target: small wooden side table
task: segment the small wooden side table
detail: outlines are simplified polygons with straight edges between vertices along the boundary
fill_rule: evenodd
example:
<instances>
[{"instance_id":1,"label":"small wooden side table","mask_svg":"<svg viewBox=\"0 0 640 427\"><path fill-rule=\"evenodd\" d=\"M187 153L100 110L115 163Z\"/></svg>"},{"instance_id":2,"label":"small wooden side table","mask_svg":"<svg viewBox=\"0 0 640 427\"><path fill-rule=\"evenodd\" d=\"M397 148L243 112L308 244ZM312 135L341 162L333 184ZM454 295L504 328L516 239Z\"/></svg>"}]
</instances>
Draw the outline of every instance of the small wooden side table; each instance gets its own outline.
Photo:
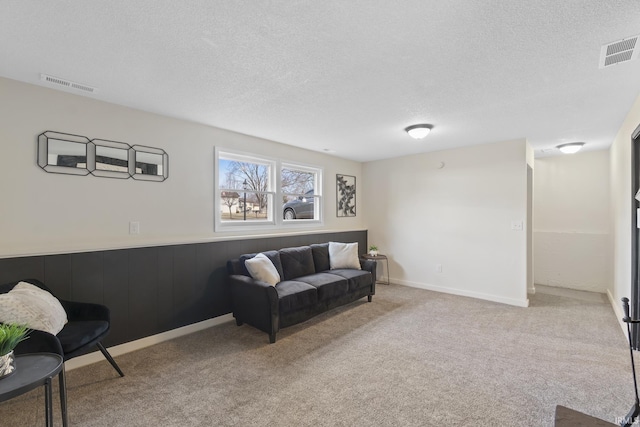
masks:
<instances>
[{"instance_id":1,"label":"small wooden side table","mask_svg":"<svg viewBox=\"0 0 640 427\"><path fill-rule=\"evenodd\" d=\"M388 261L388 257L385 255L379 254L375 256L369 255L370 254L366 254L362 255L362 258L367 260L382 261L386 261L387 270L386 268L387 276L387 285L390 285L389 265Z\"/></svg>"},{"instance_id":2,"label":"small wooden side table","mask_svg":"<svg viewBox=\"0 0 640 427\"><path fill-rule=\"evenodd\" d=\"M60 397L62 413L62 422L65 427L68 425L66 401L66 381L64 378L64 362L61 355L50 353L36 353L16 356L16 371L10 375L0 380L0 402L8 400L41 386L45 386L45 423L47 427L53 426L52 389L52 378L59 374L60 376Z\"/></svg>"}]
</instances>

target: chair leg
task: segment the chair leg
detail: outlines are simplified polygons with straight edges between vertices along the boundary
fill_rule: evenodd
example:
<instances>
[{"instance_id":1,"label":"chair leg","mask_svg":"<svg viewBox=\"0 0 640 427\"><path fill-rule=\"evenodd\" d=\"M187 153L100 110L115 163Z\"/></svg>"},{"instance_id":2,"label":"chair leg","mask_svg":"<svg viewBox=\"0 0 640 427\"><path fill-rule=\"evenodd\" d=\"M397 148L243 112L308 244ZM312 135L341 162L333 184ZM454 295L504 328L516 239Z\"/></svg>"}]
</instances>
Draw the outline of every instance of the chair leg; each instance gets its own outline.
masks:
<instances>
[{"instance_id":1,"label":"chair leg","mask_svg":"<svg viewBox=\"0 0 640 427\"><path fill-rule=\"evenodd\" d=\"M100 341L99 343L98 341L97 346L105 357L119 374L122 377L124 377L124 374L119 367L115 361Z\"/></svg>"},{"instance_id":2,"label":"chair leg","mask_svg":"<svg viewBox=\"0 0 640 427\"><path fill-rule=\"evenodd\" d=\"M65 367L63 366L59 374L59 391L60 395L61 411L62 421L63 427L67 427L68 425L67 399L66 394L66 384L65 371Z\"/></svg>"}]
</instances>

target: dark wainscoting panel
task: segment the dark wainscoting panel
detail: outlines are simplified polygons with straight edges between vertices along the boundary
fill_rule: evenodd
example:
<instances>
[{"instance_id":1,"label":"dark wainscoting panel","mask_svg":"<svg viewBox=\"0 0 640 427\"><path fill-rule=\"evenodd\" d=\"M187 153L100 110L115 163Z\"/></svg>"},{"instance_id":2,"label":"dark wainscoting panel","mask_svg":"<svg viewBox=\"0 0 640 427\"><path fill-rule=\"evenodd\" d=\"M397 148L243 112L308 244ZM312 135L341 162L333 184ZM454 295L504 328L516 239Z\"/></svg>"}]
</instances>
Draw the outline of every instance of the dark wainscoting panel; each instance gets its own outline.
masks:
<instances>
[{"instance_id":1,"label":"dark wainscoting panel","mask_svg":"<svg viewBox=\"0 0 640 427\"><path fill-rule=\"evenodd\" d=\"M367 249L367 231L349 231L343 232L222 241L206 243L176 245L0 259L0 284L30 278L42 280L60 299L103 304L111 309L112 329L104 344L111 346L131 341L226 314L231 312L230 294L227 282L226 261L242 254L332 241L347 242L358 242L360 253L365 253Z\"/></svg>"}]
</instances>

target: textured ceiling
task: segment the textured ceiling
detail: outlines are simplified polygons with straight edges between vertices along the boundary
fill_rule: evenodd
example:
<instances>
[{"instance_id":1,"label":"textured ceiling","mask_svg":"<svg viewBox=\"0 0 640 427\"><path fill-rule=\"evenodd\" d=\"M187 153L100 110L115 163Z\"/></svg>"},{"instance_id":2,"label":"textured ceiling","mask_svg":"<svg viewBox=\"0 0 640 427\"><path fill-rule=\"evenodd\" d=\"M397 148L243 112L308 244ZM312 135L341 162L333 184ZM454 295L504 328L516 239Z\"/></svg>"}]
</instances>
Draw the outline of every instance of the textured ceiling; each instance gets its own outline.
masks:
<instances>
[{"instance_id":1,"label":"textured ceiling","mask_svg":"<svg viewBox=\"0 0 640 427\"><path fill-rule=\"evenodd\" d=\"M538 153L563 142L584 141L588 150L608 148L631 106L640 93L640 59L599 70L598 63L601 45L640 33L640 0L463 1L459 0L287 0L261 1L55 0L0 0L0 76L50 87L39 79L41 72L99 88L99 92L85 96L315 150L331 149L336 156L363 161L526 137ZM402 131L404 127L423 122L435 125L427 139L415 142Z\"/></svg>"}]
</instances>

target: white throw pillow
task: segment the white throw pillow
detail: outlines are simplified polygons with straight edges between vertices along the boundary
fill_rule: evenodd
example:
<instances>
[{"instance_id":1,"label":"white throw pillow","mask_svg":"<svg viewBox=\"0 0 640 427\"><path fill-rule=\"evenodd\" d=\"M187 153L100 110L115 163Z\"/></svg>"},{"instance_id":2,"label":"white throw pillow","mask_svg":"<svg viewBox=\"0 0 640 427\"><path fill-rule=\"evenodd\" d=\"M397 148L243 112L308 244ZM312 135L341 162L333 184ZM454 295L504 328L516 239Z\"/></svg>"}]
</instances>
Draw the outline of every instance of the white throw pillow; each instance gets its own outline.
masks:
<instances>
[{"instance_id":1,"label":"white throw pillow","mask_svg":"<svg viewBox=\"0 0 640 427\"><path fill-rule=\"evenodd\" d=\"M358 253L358 243L347 243L329 242L329 253L330 269L341 269L345 268L350 269L361 269Z\"/></svg>"},{"instance_id":2,"label":"white throw pillow","mask_svg":"<svg viewBox=\"0 0 640 427\"><path fill-rule=\"evenodd\" d=\"M262 281L274 286L281 281L280 275L272 262L266 255L259 253L254 257L245 261L245 265L252 278Z\"/></svg>"},{"instance_id":3,"label":"white throw pillow","mask_svg":"<svg viewBox=\"0 0 640 427\"><path fill-rule=\"evenodd\" d=\"M0 294L0 322L25 325L31 329L40 330L56 335L61 331L68 320L64 309L57 298L50 293L36 286L26 282L20 282L9 292L4 294Z\"/></svg>"}]
</instances>

